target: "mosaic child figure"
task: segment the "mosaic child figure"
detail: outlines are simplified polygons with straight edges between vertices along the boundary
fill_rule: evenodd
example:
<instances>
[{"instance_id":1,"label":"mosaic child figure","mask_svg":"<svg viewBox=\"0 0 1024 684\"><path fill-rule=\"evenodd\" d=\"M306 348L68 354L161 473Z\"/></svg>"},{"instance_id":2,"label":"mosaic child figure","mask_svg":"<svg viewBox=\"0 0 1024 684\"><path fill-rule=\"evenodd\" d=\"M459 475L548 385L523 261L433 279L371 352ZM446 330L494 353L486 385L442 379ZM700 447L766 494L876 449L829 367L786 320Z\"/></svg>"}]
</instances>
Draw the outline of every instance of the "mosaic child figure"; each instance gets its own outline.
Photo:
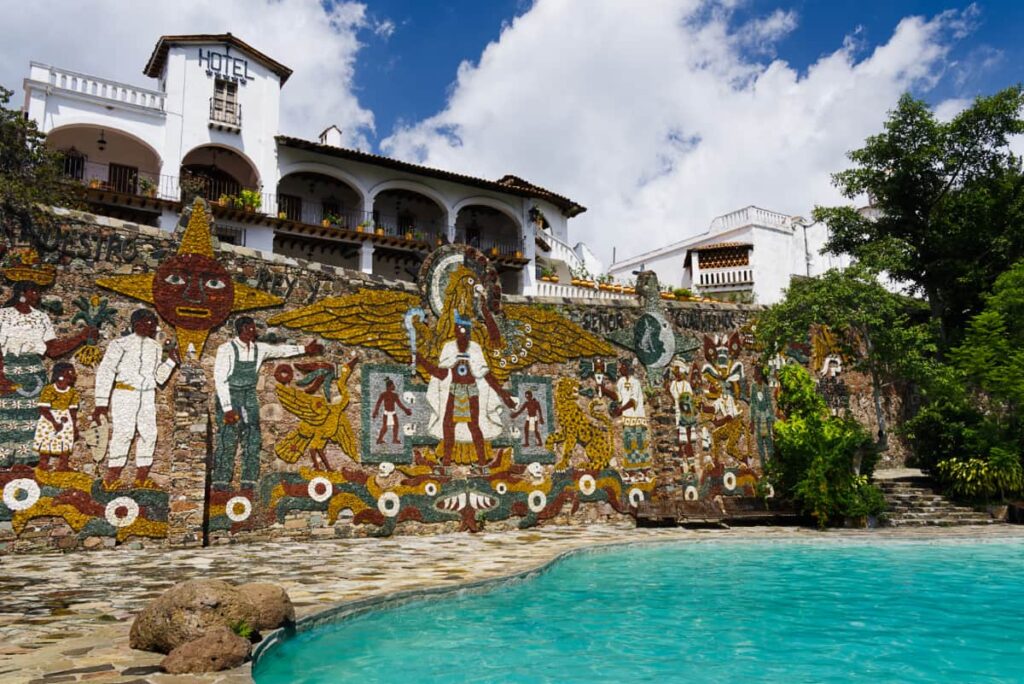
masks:
<instances>
[{"instance_id":1,"label":"mosaic child figure","mask_svg":"<svg viewBox=\"0 0 1024 684\"><path fill-rule=\"evenodd\" d=\"M315 355L323 352L323 346L312 340L304 346L284 344L274 345L257 342L258 333L254 318L240 315L235 321L236 337L220 346L217 351L214 366L214 380L216 395L216 421L219 427L217 443L214 451L212 481L215 488L227 492L233 479L236 452L241 444L241 487L247 490L254 489L259 476L262 440L260 428L259 405L256 388L260 366L268 359L285 358L308 354Z\"/></svg>"},{"instance_id":2,"label":"mosaic child figure","mask_svg":"<svg viewBox=\"0 0 1024 684\"><path fill-rule=\"evenodd\" d=\"M39 469L48 470L50 459L55 456L59 459L56 471L69 471L69 461L75 440L80 436L77 421L80 398L74 385L78 375L72 363L60 362L55 365L52 372L52 382L43 388L38 400L39 418L32 447L40 454Z\"/></svg>"},{"instance_id":3,"label":"mosaic child figure","mask_svg":"<svg viewBox=\"0 0 1024 684\"><path fill-rule=\"evenodd\" d=\"M395 384L392 379L388 378L385 385L385 390L379 396L371 416L375 420L383 403L383 418L382 425L376 440L376 444L383 444L389 424L392 428L392 438L393 444L400 444L399 435L399 421L397 415L397 408L401 408L407 416L411 415L411 410L403 404L395 389Z\"/></svg>"},{"instance_id":4,"label":"mosaic child figure","mask_svg":"<svg viewBox=\"0 0 1024 684\"><path fill-rule=\"evenodd\" d=\"M523 447L530 447L530 432L533 431L535 435L537 446L543 446L543 439L542 439L539 426L544 424L543 413L540 403L534 396L532 391L528 390L525 393L525 401L522 407L512 413L512 419L518 418L521 413L526 412L526 418L524 428L524 438Z\"/></svg>"}]
</instances>

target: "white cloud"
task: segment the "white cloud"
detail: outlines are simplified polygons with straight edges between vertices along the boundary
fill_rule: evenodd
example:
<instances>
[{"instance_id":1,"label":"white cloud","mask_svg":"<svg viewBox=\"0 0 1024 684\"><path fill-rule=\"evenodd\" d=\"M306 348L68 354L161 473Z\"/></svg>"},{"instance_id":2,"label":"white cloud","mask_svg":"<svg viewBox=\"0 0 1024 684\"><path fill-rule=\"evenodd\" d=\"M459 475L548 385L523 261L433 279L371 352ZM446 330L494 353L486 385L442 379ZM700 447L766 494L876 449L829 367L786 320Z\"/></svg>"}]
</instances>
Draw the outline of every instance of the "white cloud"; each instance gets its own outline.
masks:
<instances>
[{"instance_id":1,"label":"white cloud","mask_svg":"<svg viewBox=\"0 0 1024 684\"><path fill-rule=\"evenodd\" d=\"M620 258L704 231L714 216L751 204L805 216L814 204L842 201L830 182L830 174L848 165L844 154L877 130L902 91L932 86L942 74L949 43L971 21L973 9L961 14L947 12L930 19L911 17L900 22L887 42L862 55L855 39L849 39L800 74L784 62L759 63L749 58L751 37L764 47L793 29L794 16L778 12L755 24L732 28L728 4L703 5L697 0L649 0L641 5L611 0L590 0L583 15L578 4L567 0L539 0L486 48L476 64L462 63L445 108L435 116L397 131L381 144L391 155L492 178L511 172L584 203L590 210L570 223L573 239L587 241L607 263L616 244Z\"/></svg>"},{"instance_id":2,"label":"white cloud","mask_svg":"<svg viewBox=\"0 0 1024 684\"><path fill-rule=\"evenodd\" d=\"M4 38L0 48L0 83L16 91L15 102L20 102L21 81L27 74L30 59L143 86L154 84L141 73L160 34L226 33L230 32L295 71L283 89L281 123L282 132L313 139L326 126L337 123L344 131L346 144L368 148L367 135L374 127L373 113L361 107L353 91L353 76L359 46L358 33L365 29L387 35L387 20L369 21L362 3L339 3L327 8L316 0L181 0L161 3L114 0L92 0L84 2L0 0L0 14L4 19Z\"/></svg>"}]
</instances>

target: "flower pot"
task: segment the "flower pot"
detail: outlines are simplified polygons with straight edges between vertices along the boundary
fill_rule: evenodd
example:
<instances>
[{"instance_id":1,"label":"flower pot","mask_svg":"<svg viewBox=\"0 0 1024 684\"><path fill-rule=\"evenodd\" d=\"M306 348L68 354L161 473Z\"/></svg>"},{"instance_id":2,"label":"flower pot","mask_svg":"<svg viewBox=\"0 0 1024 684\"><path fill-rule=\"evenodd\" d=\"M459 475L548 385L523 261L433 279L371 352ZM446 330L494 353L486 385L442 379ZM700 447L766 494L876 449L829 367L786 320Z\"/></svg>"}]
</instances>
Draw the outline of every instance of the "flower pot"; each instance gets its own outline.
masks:
<instances>
[{"instance_id":1,"label":"flower pot","mask_svg":"<svg viewBox=\"0 0 1024 684\"><path fill-rule=\"evenodd\" d=\"M374 233L378 236L383 236L384 234L384 229L382 228L376 228Z\"/></svg>"},{"instance_id":2,"label":"flower pot","mask_svg":"<svg viewBox=\"0 0 1024 684\"><path fill-rule=\"evenodd\" d=\"M406 232L404 238L405 236L405 239L410 241L413 240L413 234L410 232Z\"/></svg>"},{"instance_id":3,"label":"flower pot","mask_svg":"<svg viewBox=\"0 0 1024 684\"><path fill-rule=\"evenodd\" d=\"M494 257L498 256L499 252L498 253L498 248L494 247L492 247L489 251L490 256Z\"/></svg>"},{"instance_id":4,"label":"flower pot","mask_svg":"<svg viewBox=\"0 0 1024 684\"><path fill-rule=\"evenodd\" d=\"M356 230L356 232L362 233L364 230L364 226L360 225L358 225L355 230Z\"/></svg>"},{"instance_id":5,"label":"flower pot","mask_svg":"<svg viewBox=\"0 0 1024 684\"><path fill-rule=\"evenodd\" d=\"M329 220L325 219L324 218L321 222L322 227L326 227L324 228L330 227L331 223Z\"/></svg>"}]
</instances>

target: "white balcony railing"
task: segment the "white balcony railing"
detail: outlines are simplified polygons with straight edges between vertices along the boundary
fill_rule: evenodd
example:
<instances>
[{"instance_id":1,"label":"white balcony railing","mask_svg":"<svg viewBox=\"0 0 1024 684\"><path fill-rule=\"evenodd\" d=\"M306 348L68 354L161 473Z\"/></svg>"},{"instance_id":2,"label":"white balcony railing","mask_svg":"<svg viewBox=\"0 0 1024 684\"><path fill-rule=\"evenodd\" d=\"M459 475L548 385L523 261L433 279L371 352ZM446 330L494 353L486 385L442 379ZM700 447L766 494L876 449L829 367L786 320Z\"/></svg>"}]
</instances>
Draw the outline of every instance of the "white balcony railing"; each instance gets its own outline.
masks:
<instances>
[{"instance_id":1,"label":"white balcony railing","mask_svg":"<svg viewBox=\"0 0 1024 684\"><path fill-rule=\"evenodd\" d=\"M547 231L542 231L541 236L551 247L550 252L546 253L541 252L542 256L553 261L561 261L571 270L582 268L583 262L572 248L566 243Z\"/></svg>"},{"instance_id":2,"label":"white balcony railing","mask_svg":"<svg viewBox=\"0 0 1024 684\"><path fill-rule=\"evenodd\" d=\"M156 111L164 112L166 93L142 88L128 84L33 62L31 69L33 80L41 81L52 87L104 101L122 103Z\"/></svg>"},{"instance_id":3,"label":"white balcony railing","mask_svg":"<svg viewBox=\"0 0 1024 684\"><path fill-rule=\"evenodd\" d=\"M718 268L699 271L698 283L699 287L703 289L721 287L728 287L732 288L743 285L751 285L753 282L753 270L748 266L744 267L728 268Z\"/></svg>"},{"instance_id":4,"label":"white balcony railing","mask_svg":"<svg viewBox=\"0 0 1024 684\"><path fill-rule=\"evenodd\" d=\"M766 210L754 206L750 206L715 218L712 222L709 232L714 233L751 224L755 224L781 228L790 226L791 217L782 213Z\"/></svg>"},{"instance_id":5,"label":"white balcony railing","mask_svg":"<svg viewBox=\"0 0 1024 684\"><path fill-rule=\"evenodd\" d=\"M586 298L612 300L631 300L636 298L636 294L628 294L595 288L582 287L569 284L553 283L548 281L538 280L536 284L536 296L553 297Z\"/></svg>"}]
</instances>

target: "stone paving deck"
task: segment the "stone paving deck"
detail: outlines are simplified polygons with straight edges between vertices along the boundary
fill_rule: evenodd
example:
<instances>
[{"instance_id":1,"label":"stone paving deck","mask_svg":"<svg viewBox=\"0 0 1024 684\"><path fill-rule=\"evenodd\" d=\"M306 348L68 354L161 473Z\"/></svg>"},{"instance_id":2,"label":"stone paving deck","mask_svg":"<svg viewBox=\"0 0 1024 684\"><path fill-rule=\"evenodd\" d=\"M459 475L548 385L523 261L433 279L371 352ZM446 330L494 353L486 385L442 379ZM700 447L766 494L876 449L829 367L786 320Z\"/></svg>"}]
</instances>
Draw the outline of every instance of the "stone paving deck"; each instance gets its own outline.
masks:
<instances>
[{"instance_id":1,"label":"stone paving deck","mask_svg":"<svg viewBox=\"0 0 1024 684\"><path fill-rule=\"evenodd\" d=\"M192 578L218 578L234 582L269 581L281 584L289 593L301 618L347 601L412 589L443 586L511 575L541 566L568 550L604 544L677 540L723 539L964 538L1024 538L1024 526L998 525L974 527L832 531L772 527L725 530L637 529L630 524L579 527L549 527L515 532L334 540L304 544L262 543L169 551L120 549L116 552L9 556L0 558L0 682L151 682L156 684L203 681L233 684L251 681L248 667L207 676L171 676L155 672L162 656L129 649L128 632L135 610L176 582Z\"/></svg>"}]
</instances>

